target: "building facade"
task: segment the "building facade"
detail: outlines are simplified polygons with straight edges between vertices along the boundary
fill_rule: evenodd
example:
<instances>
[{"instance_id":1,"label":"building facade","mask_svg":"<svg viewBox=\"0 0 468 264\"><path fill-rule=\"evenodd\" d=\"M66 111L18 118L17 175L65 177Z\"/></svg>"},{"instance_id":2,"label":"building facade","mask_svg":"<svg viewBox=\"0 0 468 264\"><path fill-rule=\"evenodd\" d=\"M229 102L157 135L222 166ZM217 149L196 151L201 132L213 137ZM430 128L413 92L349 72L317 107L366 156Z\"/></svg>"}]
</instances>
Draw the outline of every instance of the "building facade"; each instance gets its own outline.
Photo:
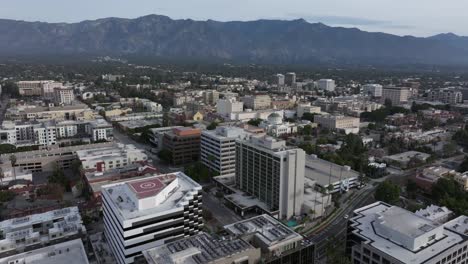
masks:
<instances>
[{"instance_id":1,"label":"building facade","mask_svg":"<svg viewBox=\"0 0 468 264\"><path fill-rule=\"evenodd\" d=\"M320 79L322 80L318 80L317 85L318 83L318 87L320 90L332 92L335 91L336 85L335 86L335 81L331 79Z\"/></svg>"},{"instance_id":2,"label":"building facade","mask_svg":"<svg viewBox=\"0 0 468 264\"><path fill-rule=\"evenodd\" d=\"M365 84L367 85L363 85L363 91L364 95L369 95L377 98L382 97L382 89L383 89L382 85L378 84Z\"/></svg>"},{"instance_id":3,"label":"building facade","mask_svg":"<svg viewBox=\"0 0 468 264\"><path fill-rule=\"evenodd\" d=\"M268 95L253 95L251 96L247 96L243 97L243 102L245 107L254 110L260 110L269 109L271 106L271 97Z\"/></svg>"},{"instance_id":4,"label":"building facade","mask_svg":"<svg viewBox=\"0 0 468 264\"><path fill-rule=\"evenodd\" d=\"M409 97L410 98L411 94L410 89L407 87L393 87L389 86L391 87L384 87L382 91L382 102L384 102L387 100L391 101L393 105L400 105L408 102Z\"/></svg>"},{"instance_id":5,"label":"building facade","mask_svg":"<svg viewBox=\"0 0 468 264\"><path fill-rule=\"evenodd\" d=\"M163 139L163 148L167 150L171 153L171 163L174 165L181 165L193 162L198 160L200 155L201 130L199 129L184 127L175 128L170 132L165 133Z\"/></svg>"}]
</instances>

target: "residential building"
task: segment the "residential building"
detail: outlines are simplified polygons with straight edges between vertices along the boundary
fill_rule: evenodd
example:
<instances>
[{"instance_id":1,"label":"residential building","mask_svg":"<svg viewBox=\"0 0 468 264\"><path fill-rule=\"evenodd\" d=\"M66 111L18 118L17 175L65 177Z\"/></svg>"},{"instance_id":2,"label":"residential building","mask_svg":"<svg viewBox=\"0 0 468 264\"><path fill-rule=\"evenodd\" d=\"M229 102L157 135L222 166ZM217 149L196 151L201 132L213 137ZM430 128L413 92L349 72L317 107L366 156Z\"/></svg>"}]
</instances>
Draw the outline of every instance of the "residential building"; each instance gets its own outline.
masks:
<instances>
[{"instance_id":1,"label":"residential building","mask_svg":"<svg viewBox=\"0 0 468 264\"><path fill-rule=\"evenodd\" d=\"M291 87L295 85L296 83L296 73L292 72L288 72L290 73L287 73L284 80L285 80L285 84L288 86L292 86Z\"/></svg>"},{"instance_id":2,"label":"residential building","mask_svg":"<svg viewBox=\"0 0 468 264\"><path fill-rule=\"evenodd\" d=\"M171 152L172 165L180 165L189 163L199 160L200 150L201 131L200 129L185 127L178 127L180 128L175 128L170 132L165 133L163 139L163 148Z\"/></svg>"},{"instance_id":3,"label":"residential building","mask_svg":"<svg viewBox=\"0 0 468 264\"><path fill-rule=\"evenodd\" d=\"M242 98L245 107L254 110L260 110L269 109L271 106L271 97L268 95L252 95L250 96L246 96Z\"/></svg>"},{"instance_id":4,"label":"residential building","mask_svg":"<svg viewBox=\"0 0 468 264\"><path fill-rule=\"evenodd\" d=\"M441 224L432 220L398 207L389 205L382 202L377 202L354 211L354 215L350 218L348 226L347 245L352 263L371 263L414 264L465 263L468 252L468 240L465 234L468 227L468 217L462 216L448 222Z\"/></svg>"},{"instance_id":5,"label":"residential building","mask_svg":"<svg viewBox=\"0 0 468 264\"><path fill-rule=\"evenodd\" d=\"M56 82L49 80L40 80L36 81L21 81L17 82L18 88L19 90L19 94L23 96L43 96L48 98L52 98L54 95L54 89L57 88L61 88L63 87L62 83Z\"/></svg>"},{"instance_id":6,"label":"residential building","mask_svg":"<svg viewBox=\"0 0 468 264\"><path fill-rule=\"evenodd\" d=\"M332 130L343 130L346 134L353 133L358 133L360 125L360 119L358 118L340 115L314 115L314 122L321 126L322 128L326 128Z\"/></svg>"},{"instance_id":7,"label":"residential building","mask_svg":"<svg viewBox=\"0 0 468 264\"><path fill-rule=\"evenodd\" d=\"M119 264L133 263L137 257L142 255L142 251L162 245L179 238L187 237L198 234L203 226L201 203L201 195L202 187L183 173L178 172L173 174L157 175L151 177L106 185L102 189L104 220L104 233Z\"/></svg>"},{"instance_id":8,"label":"residential building","mask_svg":"<svg viewBox=\"0 0 468 264\"><path fill-rule=\"evenodd\" d=\"M429 101L436 101L441 102L445 104L448 104L453 105L463 103L463 95L462 91L459 90L454 88L446 88L444 89L434 90L429 92L428 97Z\"/></svg>"},{"instance_id":9,"label":"residential building","mask_svg":"<svg viewBox=\"0 0 468 264\"><path fill-rule=\"evenodd\" d=\"M252 135L241 128L237 127L232 127L223 126L215 128L217 130L208 130L202 131L201 138L201 156L200 154L201 161L204 165L221 175L231 174L235 173L236 161L236 140L241 139L245 139Z\"/></svg>"},{"instance_id":10,"label":"residential building","mask_svg":"<svg viewBox=\"0 0 468 264\"><path fill-rule=\"evenodd\" d=\"M206 233L200 233L200 234L177 240L161 246L144 251L143 254L148 264L158 264L163 263L167 264L186 263L223 264L241 263L246 264L252 264L259 263L261 256L260 250L254 247L244 240L236 238L232 239L220 239Z\"/></svg>"},{"instance_id":11,"label":"residential building","mask_svg":"<svg viewBox=\"0 0 468 264\"><path fill-rule=\"evenodd\" d=\"M253 137L248 140L239 140L236 144L236 184L239 189L255 197L265 204L271 212L276 212L275 215L280 218L288 218L300 214L303 202L304 182L305 152L301 149L287 148L285 141L279 140L269 137Z\"/></svg>"},{"instance_id":12,"label":"residential building","mask_svg":"<svg viewBox=\"0 0 468 264\"><path fill-rule=\"evenodd\" d=\"M161 124L163 117L163 113L157 112L138 112L136 113L129 113L122 115L114 115L109 118L106 116L107 119L112 122L116 122L129 121L138 120L155 119L159 119Z\"/></svg>"},{"instance_id":13,"label":"residential building","mask_svg":"<svg viewBox=\"0 0 468 264\"><path fill-rule=\"evenodd\" d=\"M302 118L302 117L304 114L305 113L316 114L320 114L321 112L321 107L317 106L313 106L309 103L300 103L302 104L298 104L296 111L297 111L297 117Z\"/></svg>"},{"instance_id":14,"label":"residential building","mask_svg":"<svg viewBox=\"0 0 468 264\"><path fill-rule=\"evenodd\" d=\"M438 166L433 166L425 168L424 169L416 174L413 180L419 187L427 192L430 192L434 183L436 183L439 179L453 175L457 172L456 171L444 167Z\"/></svg>"},{"instance_id":15,"label":"residential building","mask_svg":"<svg viewBox=\"0 0 468 264\"><path fill-rule=\"evenodd\" d=\"M53 120L57 121L64 120L88 120L95 119L93 112L87 105L81 104L76 104L72 105L68 105L57 107L48 106L48 107L39 106L18 108L8 108L5 114L5 119L10 120L16 121L33 120Z\"/></svg>"},{"instance_id":16,"label":"residential building","mask_svg":"<svg viewBox=\"0 0 468 264\"><path fill-rule=\"evenodd\" d=\"M408 98L409 99L411 95L410 90L408 87L401 87L387 86L389 87L384 87L382 91L382 97L381 99L383 103L387 100L391 101L393 106L394 105L400 105L408 102Z\"/></svg>"},{"instance_id":17,"label":"residential building","mask_svg":"<svg viewBox=\"0 0 468 264\"><path fill-rule=\"evenodd\" d=\"M402 168L406 168L409 166L411 161L422 162L426 162L428 158L429 159L431 155L429 154L416 151L409 151L405 152L384 157L384 160L388 163L392 165L398 166Z\"/></svg>"},{"instance_id":18,"label":"residential building","mask_svg":"<svg viewBox=\"0 0 468 264\"><path fill-rule=\"evenodd\" d=\"M106 121L102 119L98 119L93 122L89 122L91 123L87 126L87 132L91 137L92 141L97 142L95 141L100 141L104 140L108 141L113 139L113 129L112 124L111 124Z\"/></svg>"},{"instance_id":19,"label":"residential building","mask_svg":"<svg viewBox=\"0 0 468 264\"><path fill-rule=\"evenodd\" d=\"M326 91L332 92L335 91L336 85L334 80L330 79L321 79L317 81L318 88L321 90Z\"/></svg>"},{"instance_id":20,"label":"residential building","mask_svg":"<svg viewBox=\"0 0 468 264\"><path fill-rule=\"evenodd\" d=\"M210 90L212 91L204 91L203 93L203 97L204 103L208 105L212 105L216 104L217 101L218 103L219 97L219 92L215 90Z\"/></svg>"},{"instance_id":21,"label":"residential building","mask_svg":"<svg viewBox=\"0 0 468 264\"><path fill-rule=\"evenodd\" d=\"M456 173L454 176L455 181L460 184L460 186L464 189L462 190L468 191L468 172L463 172L465 173Z\"/></svg>"},{"instance_id":22,"label":"residential building","mask_svg":"<svg viewBox=\"0 0 468 264\"><path fill-rule=\"evenodd\" d=\"M2 235L0 238L0 257L4 257L39 248L69 240L80 238L85 235L86 230L82 222L78 207L70 207L39 214L30 215L25 217L11 219L0 222L0 232Z\"/></svg>"},{"instance_id":23,"label":"residential building","mask_svg":"<svg viewBox=\"0 0 468 264\"><path fill-rule=\"evenodd\" d=\"M267 214L263 214L225 226L223 227L231 236L246 241L255 247L261 250L261 261L258 263L274 264L285 264L289 263L300 264L311 264L315 263L315 245L299 234L285 226L284 224ZM249 257L249 263L257 263L253 261L251 262Z\"/></svg>"},{"instance_id":24,"label":"residential building","mask_svg":"<svg viewBox=\"0 0 468 264\"><path fill-rule=\"evenodd\" d=\"M4 258L0 258L0 263L17 264L15 263L22 264L30 263L37 264L60 264L64 263L73 264L89 264L88 259L83 243L81 239L76 239L74 240L68 241L25 252L20 253L16 255L10 256Z\"/></svg>"},{"instance_id":25,"label":"residential building","mask_svg":"<svg viewBox=\"0 0 468 264\"><path fill-rule=\"evenodd\" d=\"M55 88L54 91L54 98L56 103L60 105L71 105L75 99L73 89L71 88Z\"/></svg>"},{"instance_id":26,"label":"residential building","mask_svg":"<svg viewBox=\"0 0 468 264\"><path fill-rule=\"evenodd\" d=\"M378 98L382 97L382 94L383 86L379 84L366 84L362 86L364 95L369 95L373 97Z\"/></svg>"},{"instance_id":27,"label":"residential building","mask_svg":"<svg viewBox=\"0 0 468 264\"><path fill-rule=\"evenodd\" d=\"M143 150L137 148L133 145L129 144L129 145L119 143L109 146L91 149L80 150L76 151L76 155L81 162L84 170L96 170L102 172L111 169L115 168L124 167L130 164L134 163L147 161L148 157Z\"/></svg>"}]
</instances>

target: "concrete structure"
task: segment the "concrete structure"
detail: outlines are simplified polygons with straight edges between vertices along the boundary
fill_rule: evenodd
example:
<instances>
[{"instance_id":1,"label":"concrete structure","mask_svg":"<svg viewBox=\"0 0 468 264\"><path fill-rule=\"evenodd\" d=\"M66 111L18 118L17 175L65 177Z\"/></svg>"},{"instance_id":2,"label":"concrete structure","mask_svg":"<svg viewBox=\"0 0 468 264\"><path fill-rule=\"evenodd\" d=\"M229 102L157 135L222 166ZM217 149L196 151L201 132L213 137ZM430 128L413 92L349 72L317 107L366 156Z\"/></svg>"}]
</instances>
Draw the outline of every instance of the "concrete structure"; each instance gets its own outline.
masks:
<instances>
[{"instance_id":1,"label":"concrete structure","mask_svg":"<svg viewBox=\"0 0 468 264\"><path fill-rule=\"evenodd\" d=\"M367 84L362 86L364 95L369 95L373 97L378 98L382 97L382 92L383 86L379 84Z\"/></svg>"},{"instance_id":2,"label":"concrete structure","mask_svg":"<svg viewBox=\"0 0 468 264\"><path fill-rule=\"evenodd\" d=\"M249 140L238 141L236 144L236 184L239 189L257 198L262 202L266 204L270 211L275 212L277 217L282 218L288 218L300 214L303 202L304 182L305 152L301 149L297 149L287 148L285 141L281 141L268 137L263 137L257 138L253 137Z\"/></svg>"},{"instance_id":3,"label":"concrete structure","mask_svg":"<svg viewBox=\"0 0 468 264\"><path fill-rule=\"evenodd\" d=\"M87 105L81 104L75 104L73 105L69 105L56 107L50 106L46 107L40 106L27 107L11 108L7 109L5 115L5 119L16 121L31 120L52 120L56 121L67 120L88 120L95 119L94 113Z\"/></svg>"},{"instance_id":4,"label":"concrete structure","mask_svg":"<svg viewBox=\"0 0 468 264\"><path fill-rule=\"evenodd\" d=\"M397 87L387 86L389 87L384 87L382 91L382 99L381 97L382 102L386 102L384 101L389 100L391 101L393 105L400 105L408 102L408 98L409 99L411 95L410 90L408 87Z\"/></svg>"},{"instance_id":5,"label":"concrete structure","mask_svg":"<svg viewBox=\"0 0 468 264\"><path fill-rule=\"evenodd\" d=\"M236 163L236 140L241 139L245 139L252 135L241 128L237 127L229 127L224 126L220 127L217 127L216 130L206 130L201 133L201 162L209 168L219 173L219 175L223 175L235 173Z\"/></svg>"},{"instance_id":6,"label":"concrete structure","mask_svg":"<svg viewBox=\"0 0 468 264\"><path fill-rule=\"evenodd\" d=\"M163 148L171 152L172 165L180 165L190 163L199 160L200 151L201 131L200 129L185 127L181 127L179 128L175 128L170 132L165 133L163 139Z\"/></svg>"},{"instance_id":7,"label":"concrete structure","mask_svg":"<svg viewBox=\"0 0 468 264\"><path fill-rule=\"evenodd\" d=\"M54 91L54 99L57 104L62 105L71 105L75 99L73 89L71 88L55 88Z\"/></svg>"},{"instance_id":8,"label":"concrete structure","mask_svg":"<svg viewBox=\"0 0 468 264\"><path fill-rule=\"evenodd\" d=\"M48 98L52 98L54 94L54 89L57 88L61 88L63 87L62 83L56 82L49 80L40 80L36 81L21 81L17 82L17 83L19 90L19 94L23 96L43 96Z\"/></svg>"},{"instance_id":9,"label":"concrete structure","mask_svg":"<svg viewBox=\"0 0 468 264\"><path fill-rule=\"evenodd\" d=\"M454 263L458 264L466 262L466 257L468 245L466 234L468 220L467 216L461 216L447 223L441 224L398 207L392 206L381 202L377 202L354 211L354 216L350 218L347 240L347 247L351 253L352 263L373 263L382 264L386 263L403 264L424 264Z\"/></svg>"},{"instance_id":10,"label":"concrete structure","mask_svg":"<svg viewBox=\"0 0 468 264\"><path fill-rule=\"evenodd\" d=\"M11 219L0 222L0 232L2 235L0 239L0 257L4 257L35 249L73 239L80 238L85 235L86 230L82 222L78 207L69 207L63 209L55 210L40 214L31 215L24 217Z\"/></svg>"},{"instance_id":11,"label":"concrete structure","mask_svg":"<svg viewBox=\"0 0 468 264\"><path fill-rule=\"evenodd\" d=\"M142 251L159 246L176 239L198 234L203 226L201 204L201 193L202 187L180 171L172 174L160 175L152 177L107 185L102 188L105 233L118 264L133 263L136 257L141 256Z\"/></svg>"},{"instance_id":12,"label":"concrete structure","mask_svg":"<svg viewBox=\"0 0 468 264\"><path fill-rule=\"evenodd\" d=\"M90 123L87 127L87 132L90 136L92 140L93 141L97 141L104 140L108 141L113 139L113 128L111 124L106 121L102 119L98 119L95 121Z\"/></svg>"},{"instance_id":13,"label":"concrete structure","mask_svg":"<svg viewBox=\"0 0 468 264\"><path fill-rule=\"evenodd\" d=\"M174 129L177 128L182 128L182 126L170 126L172 127L167 127L153 128L149 130L150 132L150 141L157 151L159 151L163 149L163 138L165 133L170 132Z\"/></svg>"},{"instance_id":14,"label":"concrete structure","mask_svg":"<svg viewBox=\"0 0 468 264\"><path fill-rule=\"evenodd\" d=\"M453 105L463 103L463 92L455 88L446 88L444 89L434 90L429 92L428 97L429 101L436 101L441 102L445 104L448 104Z\"/></svg>"},{"instance_id":15,"label":"concrete structure","mask_svg":"<svg viewBox=\"0 0 468 264\"><path fill-rule=\"evenodd\" d=\"M221 240L205 233L202 233L191 237L181 239L143 252L148 264L158 264L162 263L173 264L181 263L190 264L230 264L235 263L254 264L260 261L261 254L260 249L255 248L247 242L241 239L233 239Z\"/></svg>"},{"instance_id":16,"label":"concrete structure","mask_svg":"<svg viewBox=\"0 0 468 264\"><path fill-rule=\"evenodd\" d=\"M388 156L385 156L384 159L388 164L399 166L403 168L407 168L411 160L416 160L420 162L426 162L427 160L431 155L429 154L424 153L416 151L409 151L397 154Z\"/></svg>"},{"instance_id":17,"label":"concrete structure","mask_svg":"<svg viewBox=\"0 0 468 264\"><path fill-rule=\"evenodd\" d=\"M218 100L217 107L217 113L220 115L224 116L228 116L233 113L242 112L243 110L244 103L243 102L239 102L234 98L230 98L232 99L226 99Z\"/></svg>"},{"instance_id":18,"label":"concrete structure","mask_svg":"<svg viewBox=\"0 0 468 264\"><path fill-rule=\"evenodd\" d=\"M17 264L60 264L64 263L73 264L89 264L87 256L82 240L78 239L69 241L26 252L21 253L10 257L0 258L0 263Z\"/></svg>"},{"instance_id":19,"label":"concrete structure","mask_svg":"<svg viewBox=\"0 0 468 264\"><path fill-rule=\"evenodd\" d=\"M290 72L286 74L285 79L285 85L293 87L296 83L296 74L294 72Z\"/></svg>"},{"instance_id":20,"label":"concrete structure","mask_svg":"<svg viewBox=\"0 0 468 264\"><path fill-rule=\"evenodd\" d=\"M278 86L284 86L285 84L285 76L282 74L277 74L273 76L273 83Z\"/></svg>"},{"instance_id":21,"label":"concrete structure","mask_svg":"<svg viewBox=\"0 0 468 264\"><path fill-rule=\"evenodd\" d=\"M431 205L425 208L421 209L420 209L415 212L416 215L420 216L435 222L439 224L443 224L450 220L450 219L453 215L453 212L446 207L442 207L435 205Z\"/></svg>"},{"instance_id":22,"label":"concrete structure","mask_svg":"<svg viewBox=\"0 0 468 264\"><path fill-rule=\"evenodd\" d=\"M320 114L321 112L321 108L318 106L313 106L309 103L301 103L303 104L298 104L297 109L297 117L302 118L302 117L304 114L305 113L316 114Z\"/></svg>"},{"instance_id":23,"label":"concrete structure","mask_svg":"<svg viewBox=\"0 0 468 264\"><path fill-rule=\"evenodd\" d=\"M348 166L343 166L324 160L320 159L315 155L309 155L306 157L305 168L305 177L315 182L316 188L324 188L327 192L327 193L344 192L348 191L351 188L358 186L359 182L359 173L353 170ZM331 185L332 187L328 187Z\"/></svg>"},{"instance_id":24,"label":"concrete structure","mask_svg":"<svg viewBox=\"0 0 468 264\"><path fill-rule=\"evenodd\" d=\"M288 228L279 221L268 215L265 214L237 222L233 224L225 226L224 229L231 235L246 241L255 247L260 249L262 253L262 261L258 263L284 264L288 263L301 264L314 264L314 245L299 234Z\"/></svg>"},{"instance_id":25,"label":"concrete structure","mask_svg":"<svg viewBox=\"0 0 468 264\"><path fill-rule=\"evenodd\" d=\"M245 107L254 110L260 110L269 109L271 106L271 97L268 95L252 95L250 96L246 96L242 98Z\"/></svg>"},{"instance_id":26,"label":"concrete structure","mask_svg":"<svg viewBox=\"0 0 468 264\"><path fill-rule=\"evenodd\" d=\"M118 144L106 147L102 147L93 149L80 150L76 152L78 158L81 162L84 170L95 170L103 172L109 169L124 167L128 165L133 163L140 162L148 160L148 158L144 151L135 147L135 146L130 144L126 145L118 143Z\"/></svg>"},{"instance_id":27,"label":"concrete structure","mask_svg":"<svg viewBox=\"0 0 468 264\"><path fill-rule=\"evenodd\" d=\"M343 131L347 134L352 133L359 133L360 122L359 118L352 117L340 115L314 115L314 122L321 126L321 127L333 130Z\"/></svg>"},{"instance_id":28,"label":"concrete structure","mask_svg":"<svg viewBox=\"0 0 468 264\"><path fill-rule=\"evenodd\" d=\"M203 97L204 103L208 105L212 105L216 104L219 100L219 92L215 90L211 90L209 91L204 91L203 93Z\"/></svg>"},{"instance_id":29,"label":"concrete structure","mask_svg":"<svg viewBox=\"0 0 468 264\"><path fill-rule=\"evenodd\" d=\"M468 172L463 172L465 173L456 173L454 176L455 181L460 184L461 187L466 191L468 191Z\"/></svg>"},{"instance_id":30,"label":"concrete structure","mask_svg":"<svg viewBox=\"0 0 468 264\"><path fill-rule=\"evenodd\" d=\"M267 120L262 121L259 127L264 129L267 134L274 137L281 137L281 136L294 134L298 132L298 125L294 123L284 122L283 121L283 117L277 113L273 113L268 116Z\"/></svg>"},{"instance_id":31,"label":"concrete structure","mask_svg":"<svg viewBox=\"0 0 468 264\"><path fill-rule=\"evenodd\" d=\"M321 79L317 81L318 88L321 90L332 92L335 91L336 85L334 80L330 79Z\"/></svg>"}]
</instances>

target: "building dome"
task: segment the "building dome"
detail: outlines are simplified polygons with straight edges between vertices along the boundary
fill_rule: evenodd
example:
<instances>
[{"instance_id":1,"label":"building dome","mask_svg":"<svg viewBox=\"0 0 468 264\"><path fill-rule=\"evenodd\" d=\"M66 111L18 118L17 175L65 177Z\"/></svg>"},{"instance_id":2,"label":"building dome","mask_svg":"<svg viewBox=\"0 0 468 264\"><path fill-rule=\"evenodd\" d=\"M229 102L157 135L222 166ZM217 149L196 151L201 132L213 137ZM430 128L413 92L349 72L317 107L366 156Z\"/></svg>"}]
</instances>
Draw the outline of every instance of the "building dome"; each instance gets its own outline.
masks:
<instances>
[{"instance_id":1,"label":"building dome","mask_svg":"<svg viewBox=\"0 0 468 264\"><path fill-rule=\"evenodd\" d=\"M277 113L273 113L268 116L268 122L271 124L282 124L282 117Z\"/></svg>"}]
</instances>

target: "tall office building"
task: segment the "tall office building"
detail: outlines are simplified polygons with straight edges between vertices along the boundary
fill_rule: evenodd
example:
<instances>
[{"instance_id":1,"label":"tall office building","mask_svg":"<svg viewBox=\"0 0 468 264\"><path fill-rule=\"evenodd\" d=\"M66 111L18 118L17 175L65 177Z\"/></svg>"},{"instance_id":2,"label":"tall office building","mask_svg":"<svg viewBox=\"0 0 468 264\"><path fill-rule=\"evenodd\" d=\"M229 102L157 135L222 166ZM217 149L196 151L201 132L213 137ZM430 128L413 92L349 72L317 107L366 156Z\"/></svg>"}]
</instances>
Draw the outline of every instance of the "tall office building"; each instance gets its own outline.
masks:
<instances>
[{"instance_id":1,"label":"tall office building","mask_svg":"<svg viewBox=\"0 0 468 264\"><path fill-rule=\"evenodd\" d=\"M468 251L468 239L465 234L468 229L468 217L462 216L441 224L434 221L431 212L419 215L398 207L389 205L381 202L377 202L354 211L354 216L349 219L347 242L347 248L353 263L359 264L364 263L391 264L432 264L451 263L455 264L466 263ZM439 211L432 212L438 215Z\"/></svg>"},{"instance_id":2,"label":"tall office building","mask_svg":"<svg viewBox=\"0 0 468 264\"><path fill-rule=\"evenodd\" d=\"M383 89L382 85L378 84L365 84L367 85L363 85L363 91L364 95L369 95L373 97L381 97L382 95L382 89Z\"/></svg>"},{"instance_id":3,"label":"tall office building","mask_svg":"<svg viewBox=\"0 0 468 264\"><path fill-rule=\"evenodd\" d=\"M277 74L273 76L273 83L277 85L278 86L283 86L285 83L285 76L282 74Z\"/></svg>"},{"instance_id":4,"label":"tall office building","mask_svg":"<svg viewBox=\"0 0 468 264\"><path fill-rule=\"evenodd\" d=\"M142 255L142 251L162 245L169 241L198 234L203 227L201 203L201 193L202 187L183 173L178 172L173 174L160 175L107 185L102 188L102 192L104 219L104 233L116 259L119 264L133 263L137 257Z\"/></svg>"},{"instance_id":5,"label":"tall office building","mask_svg":"<svg viewBox=\"0 0 468 264\"><path fill-rule=\"evenodd\" d=\"M212 91L204 91L203 94L204 103L210 105L215 104L219 99L219 92L215 90L210 90Z\"/></svg>"},{"instance_id":6,"label":"tall office building","mask_svg":"<svg viewBox=\"0 0 468 264\"><path fill-rule=\"evenodd\" d=\"M216 130L206 130L202 132L201 139L201 160L204 165L222 175L232 174L235 173L236 161L236 140L246 138L251 134L239 127L224 127L217 127Z\"/></svg>"},{"instance_id":7,"label":"tall office building","mask_svg":"<svg viewBox=\"0 0 468 264\"><path fill-rule=\"evenodd\" d=\"M410 89L407 87L396 87L390 86L388 87L384 87L382 91L382 102L385 102L387 99L391 101L393 105L400 105L408 102L408 100L410 96Z\"/></svg>"},{"instance_id":8,"label":"tall office building","mask_svg":"<svg viewBox=\"0 0 468 264\"><path fill-rule=\"evenodd\" d=\"M280 218L289 218L295 215L299 215L303 204L304 184L305 156L305 152L301 149L295 149L286 147L285 141L279 140L269 137L253 137L248 140L237 141L236 146L236 186L243 191L256 197L267 205L271 211L277 211L276 216Z\"/></svg>"},{"instance_id":9,"label":"tall office building","mask_svg":"<svg viewBox=\"0 0 468 264\"><path fill-rule=\"evenodd\" d=\"M334 80L330 79L321 79L317 81L318 87L321 90L332 92L335 91L336 85Z\"/></svg>"},{"instance_id":10,"label":"tall office building","mask_svg":"<svg viewBox=\"0 0 468 264\"><path fill-rule=\"evenodd\" d=\"M285 79L285 84L289 86L294 86L296 83L296 74L294 72L290 72L286 74Z\"/></svg>"}]
</instances>

